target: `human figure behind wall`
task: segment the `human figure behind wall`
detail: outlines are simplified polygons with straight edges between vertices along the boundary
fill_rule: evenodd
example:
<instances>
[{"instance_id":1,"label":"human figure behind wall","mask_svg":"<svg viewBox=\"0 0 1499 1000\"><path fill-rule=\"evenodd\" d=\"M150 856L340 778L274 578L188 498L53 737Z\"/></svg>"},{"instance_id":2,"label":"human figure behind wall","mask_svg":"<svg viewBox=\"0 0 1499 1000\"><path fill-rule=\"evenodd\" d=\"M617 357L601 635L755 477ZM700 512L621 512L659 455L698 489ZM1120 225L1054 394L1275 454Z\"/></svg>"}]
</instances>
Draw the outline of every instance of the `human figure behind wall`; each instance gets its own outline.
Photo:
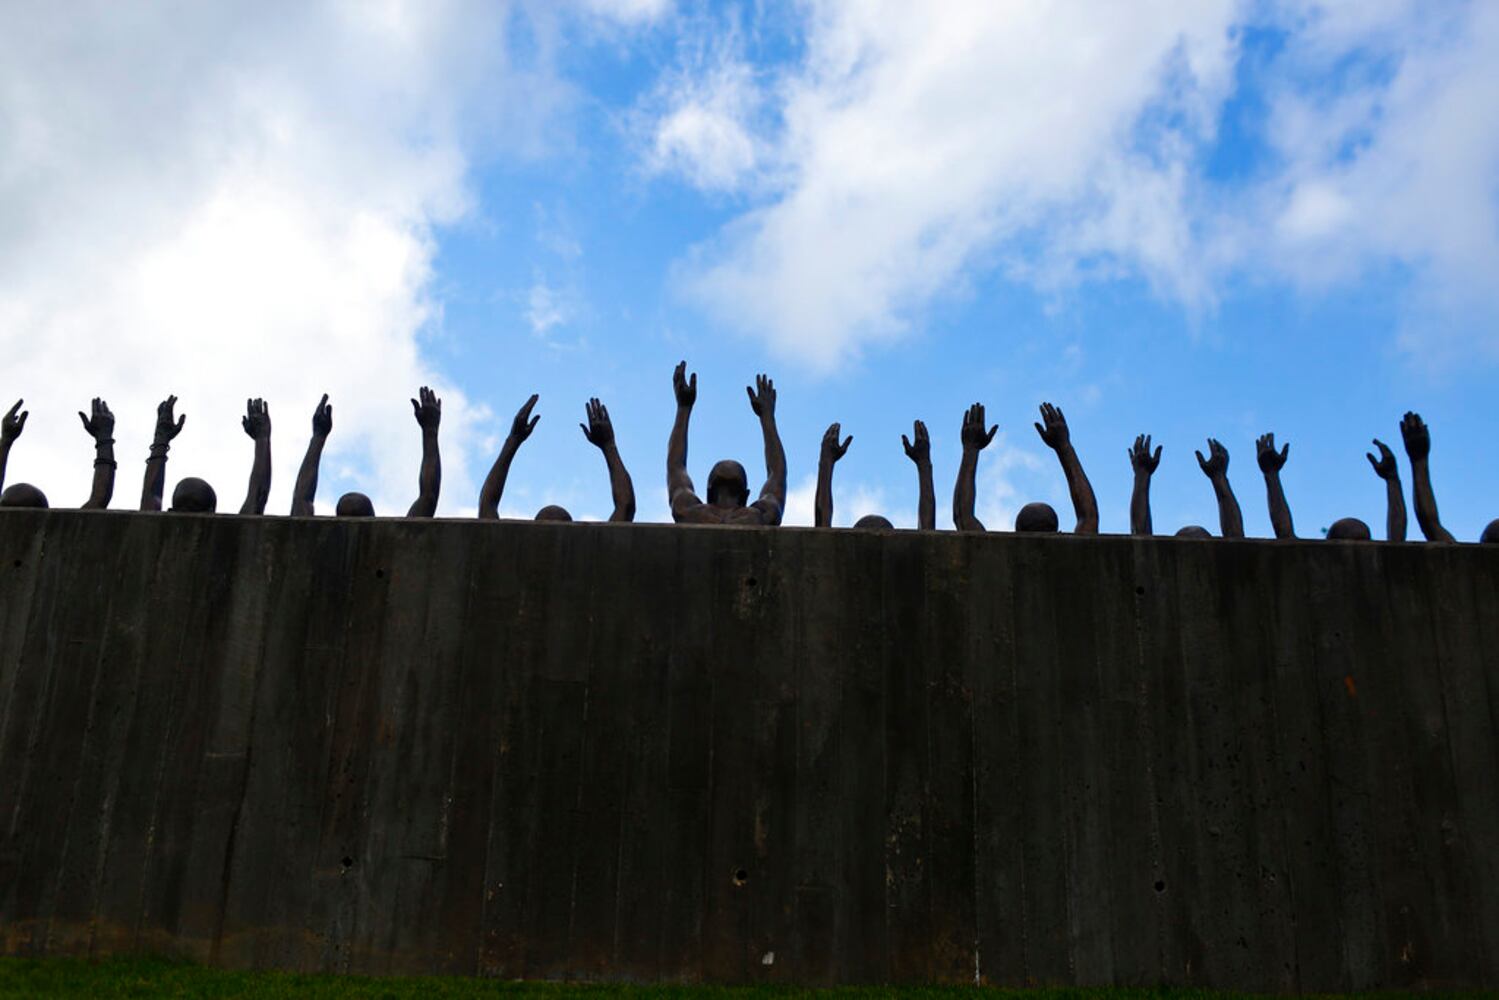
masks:
<instances>
[{"instance_id":1,"label":"human figure behind wall","mask_svg":"<svg viewBox=\"0 0 1499 1000\"><path fill-rule=\"evenodd\" d=\"M1131 533L1135 535L1153 535L1153 524L1150 506L1150 486L1152 477L1160 462L1163 447L1157 446L1152 456L1150 435L1138 435L1133 445L1127 452L1133 472L1133 485L1130 509Z\"/></svg>"},{"instance_id":2,"label":"human figure behind wall","mask_svg":"<svg viewBox=\"0 0 1499 1000\"><path fill-rule=\"evenodd\" d=\"M1096 497L1070 439L1070 431L1061 409L1047 402L1040 405L1042 421L1034 424L1039 436L1056 454L1064 472L1076 515L1075 534L1092 535L1098 533L1099 517ZM1057 527L1047 528L1037 519L1037 526L1028 530L1056 531ZM1040 515L1038 511L1027 520L1036 519ZM1020 520L1017 516L1017 530L1027 530L1020 527Z\"/></svg>"},{"instance_id":3,"label":"human figure behind wall","mask_svg":"<svg viewBox=\"0 0 1499 1000\"><path fill-rule=\"evenodd\" d=\"M521 444L530 436L541 416L532 416L532 411L539 397L533 393L517 412L513 419L511 429L481 488L477 515L479 519L499 519L498 510L513 459Z\"/></svg>"},{"instance_id":4,"label":"human figure behind wall","mask_svg":"<svg viewBox=\"0 0 1499 1000\"><path fill-rule=\"evenodd\" d=\"M606 407L596 398L592 398L584 405L588 422L579 424L586 440L598 447L605 458L614 505L609 522L632 522L636 505L632 481L619 454L611 421ZM571 514L562 506L553 504L542 507L535 516L535 520L568 523L573 521Z\"/></svg>"},{"instance_id":5,"label":"human figure behind wall","mask_svg":"<svg viewBox=\"0 0 1499 1000\"><path fill-rule=\"evenodd\" d=\"M144 511L161 511L167 459L171 441L180 433L185 423L185 414L175 419L173 411L177 398L174 394L159 404L156 423L146 465L140 509ZM185 477L173 490L170 511L182 513L212 513L216 511L216 493L207 482L197 477Z\"/></svg>"},{"instance_id":6,"label":"human figure behind wall","mask_svg":"<svg viewBox=\"0 0 1499 1000\"><path fill-rule=\"evenodd\" d=\"M985 430L986 418L983 404L975 402L965 412L961 427L960 438L963 450L953 492L953 519L956 530L981 532L987 530L974 513L976 490L976 472L979 453L991 443L997 431L997 424Z\"/></svg>"},{"instance_id":7,"label":"human figure behind wall","mask_svg":"<svg viewBox=\"0 0 1499 1000\"><path fill-rule=\"evenodd\" d=\"M419 399L411 399L414 417L422 431L423 455L419 475L419 495L408 510L409 518L431 517L435 511L440 492L441 470L438 437L441 415L441 401L429 387L419 388ZM315 410L312 419L312 434L293 489L292 516L313 516L321 456L332 428L332 407L325 392ZM339 517L375 517L373 502L362 492L352 491L344 494L336 501L334 513Z\"/></svg>"},{"instance_id":8,"label":"human figure behind wall","mask_svg":"<svg viewBox=\"0 0 1499 1000\"><path fill-rule=\"evenodd\" d=\"M687 470L688 427L697 389L695 372L688 379L685 360L674 371L673 384L677 405L676 416L669 440L667 458L667 486L672 516L677 523L713 523L775 526L781 523L786 497L786 460L775 420L776 392L772 380L762 374L757 376L756 386L746 388L751 408L760 421L764 443L767 477L757 500L748 505L749 490L746 471L737 461L723 460L713 466L707 480L707 503L698 498Z\"/></svg>"},{"instance_id":9,"label":"human figure behind wall","mask_svg":"<svg viewBox=\"0 0 1499 1000\"><path fill-rule=\"evenodd\" d=\"M1205 458L1200 450L1195 452L1200 467L1213 486L1219 509L1221 535L1225 538L1243 538L1244 534L1241 510L1228 480L1227 473L1230 455L1217 439L1208 439L1209 456ZM1179 532L1184 537L1199 537L1194 534L1186 535Z\"/></svg>"},{"instance_id":10,"label":"human figure behind wall","mask_svg":"<svg viewBox=\"0 0 1499 1000\"><path fill-rule=\"evenodd\" d=\"M1429 471L1430 433L1420 416L1413 412L1407 412L1401 423L1401 431L1406 451L1411 463L1416 517L1425 538L1430 542L1454 542L1454 537L1441 525Z\"/></svg>"},{"instance_id":11,"label":"human figure behind wall","mask_svg":"<svg viewBox=\"0 0 1499 1000\"><path fill-rule=\"evenodd\" d=\"M930 455L930 441L927 428L923 421L915 420L913 426L913 441L902 434L902 442L905 453L917 467L919 493L917 530L930 531L936 530L935 515L935 500L932 465Z\"/></svg>"},{"instance_id":12,"label":"human figure behind wall","mask_svg":"<svg viewBox=\"0 0 1499 1000\"><path fill-rule=\"evenodd\" d=\"M1288 459L1289 443L1280 451L1276 451L1273 433L1267 433L1256 440L1257 463L1265 478L1268 510L1276 539L1295 538L1292 518L1280 479L1280 472Z\"/></svg>"},{"instance_id":13,"label":"human figure behind wall","mask_svg":"<svg viewBox=\"0 0 1499 1000\"><path fill-rule=\"evenodd\" d=\"M1379 439L1373 439L1373 443L1380 453L1377 459L1373 453L1366 453L1366 457L1376 475L1386 483L1387 519L1386 540L1401 542L1406 541L1407 527L1407 513L1396 458L1391 449Z\"/></svg>"},{"instance_id":14,"label":"human figure behind wall","mask_svg":"<svg viewBox=\"0 0 1499 1000\"><path fill-rule=\"evenodd\" d=\"M846 453L852 441L852 435L839 444L841 425L835 422L826 429L821 442L814 506L814 527L831 527L833 511L832 484L833 467Z\"/></svg>"},{"instance_id":15,"label":"human figure behind wall","mask_svg":"<svg viewBox=\"0 0 1499 1000\"><path fill-rule=\"evenodd\" d=\"M0 488L4 487L6 468L10 451L14 443L22 433L30 412L20 410L25 400L18 400L0 420Z\"/></svg>"},{"instance_id":16,"label":"human figure behind wall","mask_svg":"<svg viewBox=\"0 0 1499 1000\"><path fill-rule=\"evenodd\" d=\"M263 399L255 398L246 401L246 414L242 419L242 428L254 444L254 456L245 499L240 510L243 515L260 515L264 513L271 483L271 454L270 450L271 422L268 407Z\"/></svg>"},{"instance_id":17,"label":"human figure behind wall","mask_svg":"<svg viewBox=\"0 0 1499 1000\"><path fill-rule=\"evenodd\" d=\"M91 493L80 509L102 509L107 507L112 496L116 467L113 449L114 416L102 399L96 398L91 401L91 413L78 412L85 431L94 439L96 453ZM22 404L19 400L0 421L0 486L3 486L4 470L10 446L23 430L28 414L19 410ZM0 491L0 506L45 508L49 505L44 493L34 485L22 483Z\"/></svg>"}]
</instances>

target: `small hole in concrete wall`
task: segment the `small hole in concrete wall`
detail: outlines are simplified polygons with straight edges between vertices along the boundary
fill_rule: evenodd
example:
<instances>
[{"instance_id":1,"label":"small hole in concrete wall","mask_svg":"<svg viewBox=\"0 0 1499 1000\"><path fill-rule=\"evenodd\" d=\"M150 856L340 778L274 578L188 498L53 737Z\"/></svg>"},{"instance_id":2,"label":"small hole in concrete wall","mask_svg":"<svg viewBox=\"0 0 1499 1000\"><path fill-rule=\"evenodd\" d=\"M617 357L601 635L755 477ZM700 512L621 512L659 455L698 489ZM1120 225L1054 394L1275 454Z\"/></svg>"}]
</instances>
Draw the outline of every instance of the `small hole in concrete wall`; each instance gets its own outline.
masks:
<instances>
[{"instance_id":1,"label":"small hole in concrete wall","mask_svg":"<svg viewBox=\"0 0 1499 1000\"><path fill-rule=\"evenodd\" d=\"M1135 589L1136 596L1143 596L1145 593L1145 589L1143 585L1137 585Z\"/></svg>"},{"instance_id":2,"label":"small hole in concrete wall","mask_svg":"<svg viewBox=\"0 0 1499 1000\"><path fill-rule=\"evenodd\" d=\"M354 862L353 857L346 856L342 858L341 864L346 869L353 867Z\"/></svg>"},{"instance_id":3,"label":"small hole in concrete wall","mask_svg":"<svg viewBox=\"0 0 1499 1000\"><path fill-rule=\"evenodd\" d=\"M748 871L742 868L735 871L733 877L733 881L735 885L739 886L746 885L748 878Z\"/></svg>"},{"instance_id":4,"label":"small hole in concrete wall","mask_svg":"<svg viewBox=\"0 0 1499 1000\"><path fill-rule=\"evenodd\" d=\"M1154 888L1157 893L1161 893L1165 891L1166 887L1165 881L1161 880L1157 880L1154 884Z\"/></svg>"},{"instance_id":5,"label":"small hole in concrete wall","mask_svg":"<svg viewBox=\"0 0 1499 1000\"><path fill-rule=\"evenodd\" d=\"M383 579L385 574L383 569L378 569L374 572L377 579Z\"/></svg>"},{"instance_id":6,"label":"small hole in concrete wall","mask_svg":"<svg viewBox=\"0 0 1499 1000\"><path fill-rule=\"evenodd\" d=\"M757 579L754 577L748 577L745 582L747 587L753 587L757 586Z\"/></svg>"}]
</instances>

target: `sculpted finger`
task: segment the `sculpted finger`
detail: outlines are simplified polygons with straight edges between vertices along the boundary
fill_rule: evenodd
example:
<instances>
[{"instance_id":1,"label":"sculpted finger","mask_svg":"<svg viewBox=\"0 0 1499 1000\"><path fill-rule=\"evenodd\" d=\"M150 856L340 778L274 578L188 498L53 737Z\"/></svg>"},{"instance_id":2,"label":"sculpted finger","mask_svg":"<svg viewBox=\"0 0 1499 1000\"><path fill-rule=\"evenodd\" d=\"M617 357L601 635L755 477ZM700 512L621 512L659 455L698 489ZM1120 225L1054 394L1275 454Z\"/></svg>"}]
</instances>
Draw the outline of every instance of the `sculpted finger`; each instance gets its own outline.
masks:
<instances>
[{"instance_id":1,"label":"sculpted finger","mask_svg":"<svg viewBox=\"0 0 1499 1000\"><path fill-rule=\"evenodd\" d=\"M985 445L992 441L997 432L998 428L997 424L989 428L985 441Z\"/></svg>"},{"instance_id":2,"label":"sculpted finger","mask_svg":"<svg viewBox=\"0 0 1499 1000\"><path fill-rule=\"evenodd\" d=\"M1157 446L1154 453L1153 463L1159 463L1163 450L1163 446ZM1147 442L1147 451L1149 446Z\"/></svg>"},{"instance_id":3,"label":"sculpted finger","mask_svg":"<svg viewBox=\"0 0 1499 1000\"><path fill-rule=\"evenodd\" d=\"M1033 425L1037 431L1040 436L1044 439L1046 433L1041 423L1034 423Z\"/></svg>"},{"instance_id":4,"label":"sculpted finger","mask_svg":"<svg viewBox=\"0 0 1499 1000\"><path fill-rule=\"evenodd\" d=\"M20 409L24 402L24 400L17 400L7 413L7 418L14 418Z\"/></svg>"}]
</instances>

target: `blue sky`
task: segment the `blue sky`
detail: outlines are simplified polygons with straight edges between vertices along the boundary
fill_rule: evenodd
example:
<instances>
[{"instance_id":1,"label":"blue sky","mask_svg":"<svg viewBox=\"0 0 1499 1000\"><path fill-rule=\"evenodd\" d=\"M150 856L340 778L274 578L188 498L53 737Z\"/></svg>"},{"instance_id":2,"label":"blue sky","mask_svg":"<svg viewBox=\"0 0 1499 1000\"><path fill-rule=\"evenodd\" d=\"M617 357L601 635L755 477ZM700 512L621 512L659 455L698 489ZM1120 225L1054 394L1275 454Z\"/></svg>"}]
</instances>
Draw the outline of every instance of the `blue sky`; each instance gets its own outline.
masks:
<instances>
[{"instance_id":1,"label":"blue sky","mask_svg":"<svg viewBox=\"0 0 1499 1000\"><path fill-rule=\"evenodd\" d=\"M1128 530L1129 442L1144 431L1166 448L1153 490L1156 530L1217 522L1211 489L1191 454L1210 434L1225 442L1249 534L1270 534L1253 438L1268 430L1292 444L1283 480L1301 536L1353 514L1383 532L1383 490L1363 456L1376 435L1398 450L1400 414L1417 409L1434 429L1433 472L1445 524L1468 540L1499 512L1492 387L1499 350L1499 89L1492 80L1499 16L1493 5L1386 1L1108 4L688 3L594 0L572 4L295 5L275 19L230 5L192 18L99 6L91 18L14 10L0 20L0 311L0 393L35 410L8 477L39 482L61 506L87 495L88 450L71 412L101 393L120 416L121 482L114 506L131 505L156 399L175 391L189 419L168 475L205 474L235 508L251 456L234 414L246 395L266 396L275 421L273 509L285 507L319 391L332 394L336 418L317 505L359 487L394 514L414 496L419 436L405 399L426 381L445 395L443 514L466 515L516 406L537 391L542 422L515 462L502 512L522 518L555 501L582 518L608 515L604 463L576 428L589 395L608 403L645 520L665 520L664 451L672 416L671 367L683 357L700 376L689 464L699 484L714 459L735 456L760 475L759 434L742 389L761 370L776 378L792 491L787 521L808 523L819 437L834 419L855 439L834 482L838 524L873 511L913 524L916 480L899 438L920 417L932 432L940 525L946 528L962 411L980 400L1001 432L980 463L979 515L996 530L1033 498L1070 511L1060 468L1030 426L1043 399L1064 407L1108 531Z\"/></svg>"}]
</instances>

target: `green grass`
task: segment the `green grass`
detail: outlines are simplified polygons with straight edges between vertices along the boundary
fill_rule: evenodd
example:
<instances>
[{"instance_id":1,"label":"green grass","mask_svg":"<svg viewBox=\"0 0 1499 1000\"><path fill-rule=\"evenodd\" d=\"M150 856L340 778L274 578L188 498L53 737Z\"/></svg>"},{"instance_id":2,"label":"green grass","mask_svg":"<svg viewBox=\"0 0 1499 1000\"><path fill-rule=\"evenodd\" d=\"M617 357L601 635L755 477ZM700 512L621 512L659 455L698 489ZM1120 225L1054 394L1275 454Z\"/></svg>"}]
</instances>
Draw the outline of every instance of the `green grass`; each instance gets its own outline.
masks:
<instances>
[{"instance_id":1,"label":"green grass","mask_svg":"<svg viewBox=\"0 0 1499 1000\"><path fill-rule=\"evenodd\" d=\"M954 998L973 995L974 990L966 987L890 988L842 988L822 991L785 987L720 987L593 985L498 981L452 977L384 978L222 970L158 958L113 958L104 960L0 958L0 998L86 997L107 1000L111 998L283 998L402 1000L409 998L590 997L640 998L713 996L727 1000L800 997L814 993L851 998ZM1239 995L1195 990L983 990L984 999L1048 1000L1104 998L1111 1000L1226 1000ZM1479 993L1419 994L1423 997L1479 997Z\"/></svg>"}]
</instances>

